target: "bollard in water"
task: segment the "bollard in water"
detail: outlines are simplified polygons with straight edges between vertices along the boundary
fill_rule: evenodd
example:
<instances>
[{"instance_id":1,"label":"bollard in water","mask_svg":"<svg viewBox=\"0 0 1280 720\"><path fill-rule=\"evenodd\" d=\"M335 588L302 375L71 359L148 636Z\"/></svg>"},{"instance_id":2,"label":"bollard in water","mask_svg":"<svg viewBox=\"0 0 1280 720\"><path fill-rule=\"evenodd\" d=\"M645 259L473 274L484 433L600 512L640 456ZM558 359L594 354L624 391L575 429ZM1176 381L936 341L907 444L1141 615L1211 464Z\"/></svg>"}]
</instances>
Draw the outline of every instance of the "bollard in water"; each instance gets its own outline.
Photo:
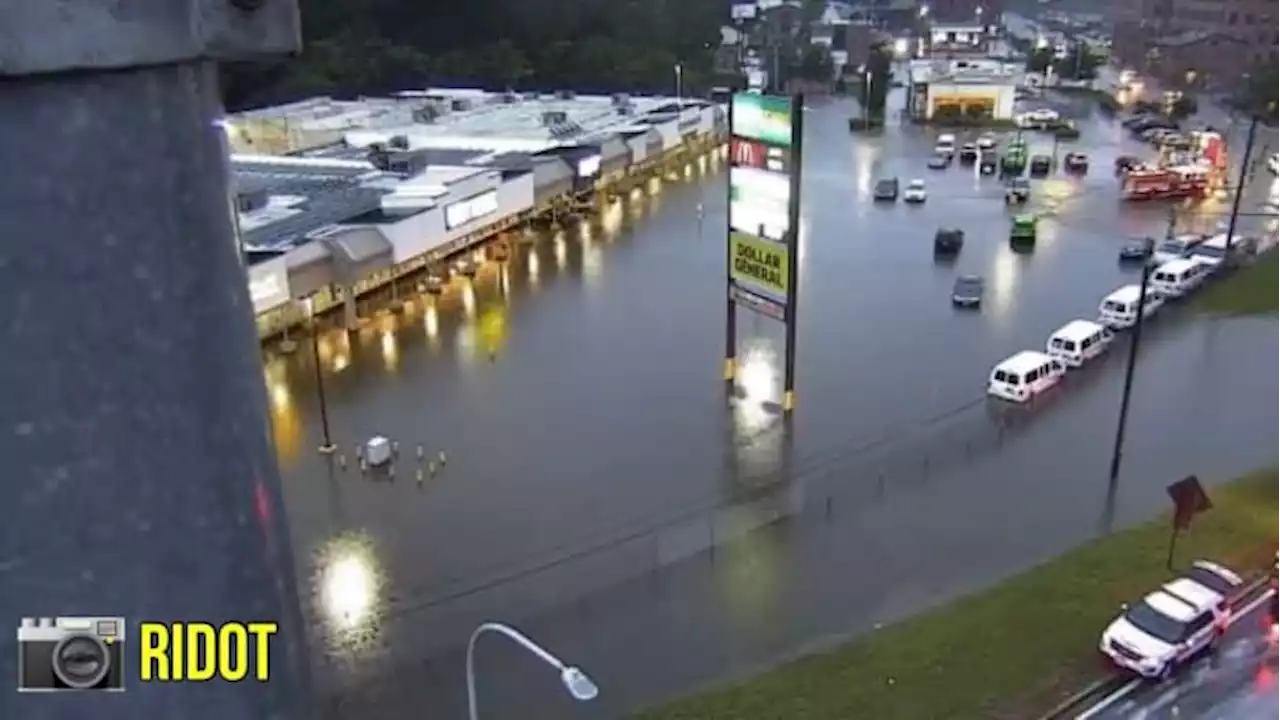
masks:
<instances>
[{"instance_id":1,"label":"bollard in water","mask_svg":"<svg viewBox=\"0 0 1280 720\"><path fill-rule=\"evenodd\" d=\"M447 459L446 454L442 449L438 454L439 464L443 467L447 463Z\"/></svg>"},{"instance_id":2,"label":"bollard in water","mask_svg":"<svg viewBox=\"0 0 1280 720\"><path fill-rule=\"evenodd\" d=\"M416 446L416 455L418 460L420 461L424 459L425 453L424 447L421 443Z\"/></svg>"},{"instance_id":3,"label":"bollard in water","mask_svg":"<svg viewBox=\"0 0 1280 720\"><path fill-rule=\"evenodd\" d=\"M338 464L340 469L345 471L347 467L347 461L345 455L339 454L337 457Z\"/></svg>"},{"instance_id":4,"label":"bollard in water","mask_svg":"<svg viewBox=\"0 0 1280 720\"><path fill-rule=\"evenodd\" d=\"M435 461L429 461L427 466L428 472L433 478L437 471L437 467Z\"/></svg>"},{"instance_id":5,"label":"bollard in water","mask_svg":"<svg viewBox=\"0 0 1280 720\"><path fill-rule=\"evenodd\" d=\"M399 457L399 445L398 441L393 440L391 443L391 449L393 456Z\"/></svg>"},{"instance_id":6,"label":"bollard in water","mask_svg":"<svg viewBox=\"0 0 1280 720\"><path fill-rule=\"evenodd\" d=\"M833 502L832 498L829 494L825 501L825 515L827 519L830 519L832 515L832 508Z\"/></svg>"}]
</instances>

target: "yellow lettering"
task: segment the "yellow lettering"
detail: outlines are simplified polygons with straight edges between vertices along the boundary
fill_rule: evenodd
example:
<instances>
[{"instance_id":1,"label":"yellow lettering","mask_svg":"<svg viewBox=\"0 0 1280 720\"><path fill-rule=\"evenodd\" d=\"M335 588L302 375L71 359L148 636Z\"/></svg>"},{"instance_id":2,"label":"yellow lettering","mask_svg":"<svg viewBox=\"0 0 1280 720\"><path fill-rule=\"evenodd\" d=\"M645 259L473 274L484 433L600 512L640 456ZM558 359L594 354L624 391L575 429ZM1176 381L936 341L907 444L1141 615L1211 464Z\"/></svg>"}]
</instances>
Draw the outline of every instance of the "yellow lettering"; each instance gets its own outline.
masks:
<instances>
[{"instance_id":1,"label":"yellow lettering","mask_svg":"<svg viewBox=\"0 0 1280 720\"><path fill-rule=\"evenodd\" d=\"M271 622L249 623L247 627L248 633L256 638L256 647L255 662L256 680L265 681L269 678L269 638L278 632L278 624Z\"/></svg>"},{"instance_id":2,"label":"yellow lettering","mask_svg":"<svg viewBox=\"0 0 1280 720\"><path fill-rule=\"evenodd\" d=\"M142 622L139 627L140 667L140 677L143 682L152 680L165 681L169 680L169 659L167 652L169 641L169 630L163 623Z\"/></svg>"},{"instance_id":3,"label":"yellow lettering","mask_svg":"<svg viewBox=\"0 0 1280 720\"><path fill-rule=\"evenodd\" d=\"M170 633L172 648L170 653L172 658L172 666L171 679L175 681L181 681L185 679L184 675L185 673L184 656L185 646L184 623L172 623Z\"/></svg>"},{"instance_id":4,"label":"yellow lettering","mask_svg":"<svg viewBox=\"0 0 1280 720\"><path fill-rule=\"evenodd\" d=\"M211 624L202 622L187 624L187 634L186 673L189 680L197 682L204 682L213 678L217 670L215 663L217 658L216 632Z\"/></svg>"},{"instance_id":5,"label":"yellow lettering","mask_svg":"<svg viewBox=\"0 0 1280 720\"><path fill-rule=\"evenodd\" d=\"M224 681L237 682L244 679L248 671L248 632L242 623L229 623L222 627L219 634L218 651L218 665L221 677Z\"/></svg>"}]
</instances>

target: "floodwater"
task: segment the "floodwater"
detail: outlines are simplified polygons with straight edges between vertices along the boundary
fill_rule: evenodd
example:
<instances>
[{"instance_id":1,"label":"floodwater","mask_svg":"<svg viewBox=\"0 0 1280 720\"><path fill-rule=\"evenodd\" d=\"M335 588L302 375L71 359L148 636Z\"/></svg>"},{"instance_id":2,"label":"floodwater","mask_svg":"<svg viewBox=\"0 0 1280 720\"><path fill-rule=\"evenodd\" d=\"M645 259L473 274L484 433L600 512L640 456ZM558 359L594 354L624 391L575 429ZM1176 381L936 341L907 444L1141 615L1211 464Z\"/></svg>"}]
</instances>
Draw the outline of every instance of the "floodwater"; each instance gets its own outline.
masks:
<instances>
[{"instance_id":1,"label":"floodwater","mask_svg":"<svg viewBox=\"0 0 1280 720\"><path fill-rule=\"evenodd\" d=\"M592 673L604 688L599 700L576 711L607 718L784 657L811 645L893 619L1041 560L1105 529L1163 508L1163 486L1191 472L1213 482L1276 457L1277 329L1275 319L1205 321L1172 307L1145 332L1120 483L1108 493L1106 478L1122 380L1124 345L1028 413L998 413L982 396L991 365L1018 350L1040 348L1052 330L1074 318L1092 318L1103 295L1138 278L1115 255L1125 236L1164 234L1164 208L1121 206L1110 171L1114 154L1133 151L1121 128L1088 118L1083 140L1060 147L1088 152L1093 165L1087 177L1036 180L1032 208L1044 215L1034 253L1012 253L1001 185L957 166L942 172L924 169L933 138L918 128L893 129L879 137L849 136L851 106L833 103L809 110L801 248L797 408L789 443L771 406L780 399L780 328L743 310L738 322L743 388L728 404L719 377L724 341L724 177L718 159L708 157L608 208L581 229L524 238L505 265L487 264L473 282L458 279L439 299L415 295L404 314L376 316L357 334L325 333L318 342L337 454L320 456L317 393L306 340L292 356L268 354L266 368L287 504L308 598L316 660L335 717L462 716L462 645L480 620L512 621ZM481 650L482 702L497 717L573 717L550 675L513 648L488 639ZM931 196L922 208L870 202L875 178L926 178ZM360 472L353 448L376 433L400 444L394 474ZM954 277L964 272L985 275L988 295L980 312L955 312L948 301ZM942 225L963 227L967 243L954 263L935 263L931 238ZM1216 224L1221 206L1183 220L1183 226ZM1053 143L1030 135L1033 154Z\"/></svg>"}]
</instances>

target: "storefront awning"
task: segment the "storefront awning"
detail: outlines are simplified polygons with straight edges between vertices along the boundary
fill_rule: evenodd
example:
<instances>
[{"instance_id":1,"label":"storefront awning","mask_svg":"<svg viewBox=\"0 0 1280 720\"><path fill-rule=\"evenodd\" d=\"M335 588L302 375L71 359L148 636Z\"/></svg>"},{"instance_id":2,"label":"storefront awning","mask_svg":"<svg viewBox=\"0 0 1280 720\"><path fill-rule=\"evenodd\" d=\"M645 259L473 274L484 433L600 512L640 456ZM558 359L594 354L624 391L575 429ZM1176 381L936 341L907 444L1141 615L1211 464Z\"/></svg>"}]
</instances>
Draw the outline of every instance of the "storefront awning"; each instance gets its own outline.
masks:
<instances>
[{"instance_id":1,"label":"storefront awning","mask_svg":"<svg viewBox=\"0 0 1280 720\"><path fill-rule=\"evenodd\" d=\"M389 268L393 265L393 245L378 228L370 226L339 226L326 233L322 240L329 245L337 262L339 280L349 283L353 283L372 273Z\"/></svg>"},{"instance_id":2,"label":"storefront awning","mask_svg":"<svg viewBox=\"0 0 1280 720\"><path fill-rule=\"evenodd\" d=\"M336 278L335 262L330 248L322 241L311 241L303 244L287 252L285 256L290 292L296 298L304 298L335 282Z\"/></svg>"}]
</instances>

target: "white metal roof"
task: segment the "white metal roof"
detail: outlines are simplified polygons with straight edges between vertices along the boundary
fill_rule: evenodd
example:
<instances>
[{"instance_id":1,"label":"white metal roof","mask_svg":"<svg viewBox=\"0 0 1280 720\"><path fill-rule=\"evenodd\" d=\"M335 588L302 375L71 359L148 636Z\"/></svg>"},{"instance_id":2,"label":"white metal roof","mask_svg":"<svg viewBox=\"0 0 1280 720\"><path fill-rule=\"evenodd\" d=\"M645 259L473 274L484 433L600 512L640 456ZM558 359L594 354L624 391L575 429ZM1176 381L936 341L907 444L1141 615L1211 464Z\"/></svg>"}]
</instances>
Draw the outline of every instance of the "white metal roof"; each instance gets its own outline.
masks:
<instances>
[{"instance_id":1,"label":"white metal roof","mask_svg":"<svg viewBox=\"0 0 1280 720\"><path fill-rule=\"evenodd\" d=\"M1056 337L1068 340L1079 341L1098 333L1104 329L1102 325L1092 321L1080 319L1076 319L1069 322L1058 329L1050 337Z\"/></svg>"},{"instance_id":2,"label":"white metal roof","mask_svg":"<svg viewBox=\"0 0 1280 720\"><path fill-rule=\"evenodd\" d=\"M1176 275L1184 271L1199 265L1199 263L1189 258L1180 258L1164 263L1157 267L1155 273L1168 273Z\"/></svg>"},{"instance_id":3,"label":"white metal roof","mask_svg":"<svg viewBox=\"0 0 1280 720\"><path fill-rule=\"evenodd\" d=\"M1037 368L1053 359L1046 354L1041 352L1028 350L1020 352L1006 359L998 364L995 369L1013 373L1020 376L1033 369Z\"/></svg>"},{"instance_id":4,"label":"white metal roof","mask_svg":"<svg viewBox=\"0 0 1280 720\"><path fill-rule=\"evenodd\" d=\"M1161 590L1149 594L1144 598L1144 602L1160 613L1178 622L1186 622L1193 618L1201 610L1190 603Z\"/></svg>"},{"instance_id":5,"label":"white metal roof","mask_svg":"<svg viewBox=\"0 0 1280 720\"><path fill-rule=\"evenodd\" d=\"M1135 284L1130 284L1117 289L1105 297L1103 302L1112 301L1123 303L1132 303L1137 301L1139 297L1140 286Z\"/></svg>"}]
</instances>

